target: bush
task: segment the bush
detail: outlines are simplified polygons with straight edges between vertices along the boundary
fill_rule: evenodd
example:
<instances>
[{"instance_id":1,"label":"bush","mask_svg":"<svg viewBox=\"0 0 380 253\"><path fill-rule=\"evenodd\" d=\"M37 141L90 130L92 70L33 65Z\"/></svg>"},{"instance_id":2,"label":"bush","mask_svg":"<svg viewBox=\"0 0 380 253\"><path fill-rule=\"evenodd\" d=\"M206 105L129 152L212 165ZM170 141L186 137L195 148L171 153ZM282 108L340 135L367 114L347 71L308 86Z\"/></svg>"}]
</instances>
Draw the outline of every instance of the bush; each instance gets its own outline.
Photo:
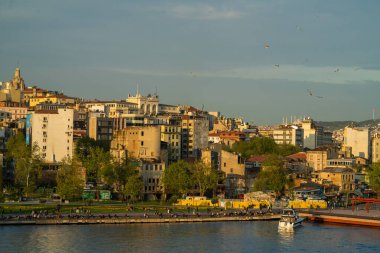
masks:
<instances>
[{"instance_id":1,"label":"bush","mask_svg":"<svg viewBox=\"0 0 380 253\"><path fill-rule=\"evenodd\" d=\"M176 203L178 198L176 195L172 195L174 196L171 196L167 202L168 202L168 204L172 205Z\"/></svg>"},{"instance_id":2,"label":"bush","mask_svg":"<svg viewBox=\"0 0 380 253\"><path fill-rule=\"evenodd\" d=\"M217 197L213 197L211 200L211 203L215 205L215 203L216 205L219 201Z\"/></svg>"}]
</instances>

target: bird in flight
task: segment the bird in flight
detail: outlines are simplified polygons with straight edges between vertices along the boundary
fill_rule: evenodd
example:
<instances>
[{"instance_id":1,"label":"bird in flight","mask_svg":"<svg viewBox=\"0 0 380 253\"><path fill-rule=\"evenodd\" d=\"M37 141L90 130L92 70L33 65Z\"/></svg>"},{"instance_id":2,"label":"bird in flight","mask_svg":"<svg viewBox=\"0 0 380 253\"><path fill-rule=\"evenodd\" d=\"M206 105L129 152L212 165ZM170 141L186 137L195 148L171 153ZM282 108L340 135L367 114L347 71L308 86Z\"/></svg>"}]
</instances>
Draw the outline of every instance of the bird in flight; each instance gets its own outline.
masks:
<instances>
[{"instance_id":1,"label":"bird in flight","mask_svg":"<svg viewBox=\"0 0 380 253\"><path fill-rule=\"evenodd\" d=\"M313 96L313 94L312 90L311 89L307 89L308 93L309 96ZM317 99L322 99L323 97L324 96L314 95L314 97L319 98Z\"/></svg>"},{"instance_id":2,"label":"bird in flight","mask_svg":"<svg viewBox=\"0 0 380 253\"><path fill-rule=\"evenodd\" d=\"M278 64L273 65L278 68L281 66Z\"/></svg>"},{"instance_id":3,"label":"bird in flight","mask_svg":"<svg viewBox=\"0 0 380 253\"><path fill-rule=\"evenodd\" d=\"M265 50L266 49L270 48L270 46L268 42L265 42L264 45Z\"/></svg>"},{"instance_id":4,"label":"bird in flight","mask_svg":"<svg viewBox=\"0 0 380 253\"><path fill-rule=\"evenodd\" d=\"M335 73L339 72L339 68L338 68L334 70Z\"/></svg>"}]
</instances>

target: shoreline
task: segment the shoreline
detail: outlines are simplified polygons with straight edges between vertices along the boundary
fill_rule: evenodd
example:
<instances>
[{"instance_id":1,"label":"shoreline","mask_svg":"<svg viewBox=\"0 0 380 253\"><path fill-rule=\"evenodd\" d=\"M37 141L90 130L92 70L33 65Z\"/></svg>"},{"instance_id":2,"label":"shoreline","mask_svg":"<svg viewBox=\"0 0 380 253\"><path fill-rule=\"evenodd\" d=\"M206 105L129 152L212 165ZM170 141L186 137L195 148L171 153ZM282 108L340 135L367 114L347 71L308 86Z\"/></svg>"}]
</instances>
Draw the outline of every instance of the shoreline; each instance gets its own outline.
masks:
<instances>
[{"instance_id":1,"label":"shoreline","mask_svg":"<svg viewBox=\"0 0 380 253\"><path fill-rule=\"evenodd\" d=\"M141 217L120 217L102 218L98 217L86 218L70 218L66 217L60 218L46 218L27 220L6 220L0 221L0 226L15 225L80 225L103 224L121 224L164 223L183 223L206 222L214 222L237 221L258 221L279 220L281 215L277 214L272 215L252 216L241 216L209 217L162 217L164 218L156 217L149 218Z\"/></svg>"}]
</instances>

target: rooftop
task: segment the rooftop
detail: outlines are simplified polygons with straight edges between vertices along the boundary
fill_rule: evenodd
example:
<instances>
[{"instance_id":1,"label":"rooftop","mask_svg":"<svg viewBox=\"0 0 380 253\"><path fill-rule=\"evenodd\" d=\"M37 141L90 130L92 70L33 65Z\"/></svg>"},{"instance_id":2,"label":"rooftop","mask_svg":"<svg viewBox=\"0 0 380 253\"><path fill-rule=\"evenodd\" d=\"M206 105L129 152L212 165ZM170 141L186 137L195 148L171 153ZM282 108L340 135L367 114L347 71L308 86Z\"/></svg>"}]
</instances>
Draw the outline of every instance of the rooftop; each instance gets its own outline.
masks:
<instances>
[{"instance_id":1,"label":"rooftop","mask_svg":"<svg viewBox=\"0 0 380 253\"><path fill-rule=\"evenodd\" d=\"M321 172L338 173L353 173L353 170L348 168L331 167L330 167L326 167L325 169L321 170Z\"/></svg>"}]
</instances>

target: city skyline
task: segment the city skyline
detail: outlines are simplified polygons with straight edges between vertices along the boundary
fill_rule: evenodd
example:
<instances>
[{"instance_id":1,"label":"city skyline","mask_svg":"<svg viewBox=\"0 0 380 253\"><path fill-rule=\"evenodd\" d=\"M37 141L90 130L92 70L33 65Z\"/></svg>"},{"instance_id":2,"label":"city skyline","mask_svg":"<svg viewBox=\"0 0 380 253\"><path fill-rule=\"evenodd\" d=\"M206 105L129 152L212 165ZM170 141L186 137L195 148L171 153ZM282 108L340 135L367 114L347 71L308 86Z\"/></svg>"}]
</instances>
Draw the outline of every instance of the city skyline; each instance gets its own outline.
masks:
<instances>
[{"instance_id":1,"label":"city skyline","mask_svg":"<svg viewBox=\"0 0 380 253\"><path fill-rule=\"evenodd\" d=\"M372 108L379 108L376 95L380 90L379 36L374 32L379 19L376 14L379 4L375 1L360 2L356 1L331 1L327 4L316 1L230 1L146 1L132 2L114 1L110 3L99 1L40 1L29 3L18 1L1 1L0 6L0 26L6 39L0 41L0 80L10 80L14 69L19 64L27 85L62 91L68 95L93 99L124 99L135 92L137 83L142 94L154 93L158 89L161 103L176 104L189 104L210 111L218 111L227 116L240 116L257 124L270 124L281 123L283 116L310 116L317 120L363 120L372 118Z\"/></svg>"}]
</instances>

